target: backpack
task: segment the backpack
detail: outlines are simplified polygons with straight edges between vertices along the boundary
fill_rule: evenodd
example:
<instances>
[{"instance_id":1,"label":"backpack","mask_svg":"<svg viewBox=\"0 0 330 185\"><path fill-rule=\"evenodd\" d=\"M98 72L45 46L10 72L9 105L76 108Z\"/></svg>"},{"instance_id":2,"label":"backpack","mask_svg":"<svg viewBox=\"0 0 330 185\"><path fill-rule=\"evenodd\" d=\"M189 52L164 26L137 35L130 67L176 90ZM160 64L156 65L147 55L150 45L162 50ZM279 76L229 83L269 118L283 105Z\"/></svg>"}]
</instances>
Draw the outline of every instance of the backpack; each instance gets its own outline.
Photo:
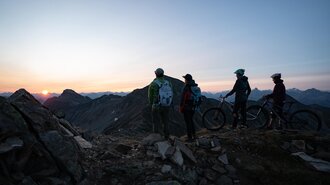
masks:
<instances>
[{"instance_id":1,"label":"backpack","mask_svg":"<svg viewBox=\"0 0 330 185\"><path fill-rule=\"evenodd\" d=\"M169 82L166 79L163 84L160 81L156 80L155 82L159 87L159 91L158 98L160 107L161 106L167 107L171 105L172 101L173 95L172 87L171 87Z\"/></svg>"},{"instance_id":2,"label":"backpack","mask_svg":"<svg viewBox=\"0 0 330 185\"><path fill-rule=\"evenodd\" d=\"M198 106L202 103L202 98L201 89L197 86L191 86L191 97L193 104L193 106L197 107Z\"/></svg>"}]
</instances>

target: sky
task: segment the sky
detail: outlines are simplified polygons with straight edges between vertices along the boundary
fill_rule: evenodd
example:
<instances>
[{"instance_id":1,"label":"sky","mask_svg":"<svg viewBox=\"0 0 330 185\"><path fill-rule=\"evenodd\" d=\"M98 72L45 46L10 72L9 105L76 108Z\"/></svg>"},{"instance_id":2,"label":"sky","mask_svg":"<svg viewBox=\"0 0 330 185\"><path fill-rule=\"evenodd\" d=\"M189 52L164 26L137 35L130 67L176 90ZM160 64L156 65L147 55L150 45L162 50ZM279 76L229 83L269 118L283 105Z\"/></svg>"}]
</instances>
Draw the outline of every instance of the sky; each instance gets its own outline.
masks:
<instances>
[{"instance_id":1,"label":"sky","mask_svg":"<svg viewBox=\"0 0 330 185\"><path fill-rule=\"evenodd\" d=\"M272 89L274 85L270 77L274 73L281 72L286 88L298 88L302 90L314 88L330 92L330 0L212 0L55 0L0 0L0 92L13 92L20 88L24 88L31 92L37 93L43 90L59 93L68 88L77 92L130 91L147 86L155 77L154 70L159 67L164 69L166 75L182 80L183 75L190 73L203 91L217 92L231 89L236 79L234 72L236 69L243 68L252 88Z\"/></svg>"}]
</instances>

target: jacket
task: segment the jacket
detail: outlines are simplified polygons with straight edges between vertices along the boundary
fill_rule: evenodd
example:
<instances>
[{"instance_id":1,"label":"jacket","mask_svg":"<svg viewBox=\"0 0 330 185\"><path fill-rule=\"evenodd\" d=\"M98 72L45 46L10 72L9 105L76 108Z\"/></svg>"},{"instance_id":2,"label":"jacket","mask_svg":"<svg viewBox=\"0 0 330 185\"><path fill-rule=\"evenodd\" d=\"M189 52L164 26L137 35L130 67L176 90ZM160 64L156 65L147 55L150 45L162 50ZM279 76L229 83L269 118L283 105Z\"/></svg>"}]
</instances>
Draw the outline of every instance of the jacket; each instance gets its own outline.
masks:
<instances>
[{"instance_id":1,"label":"jacket","mask_svg":"<svg viewBox=\"0 0 330 185\"><path fill-rule=\"evenodd\" d=\"M248 99L249 94L250 96L251 90L248 80L248 77L244 76L240 77L236 80L236 81L233 88L226 96L227 97L235 93L235 103L244 102L246 102Z\"/></svg>"},{"instance_id":2,"label":"jacket","mask_svg":"<svg viewBox=\"0 0 330 185\"><path fill-rule=\"evenodd\" d=\"M185 85L182 92L180 104L180 112L188 111L192 111L194 110L193 101L191 97L192 96L192 92L191 87L194 86L198 86L198 84L196 84L194 80L192 80L186 84Z\"/></svg>"},{"instance_id":3,"label":"jacket","mask_svg":"<svg viewBox=\"0 0 330 185\"><path fill-rule=\"evenodd\" d=\"M274 104L281 105L285 104L284 103L284 102L286 95L286 89L284 83L283 85L283 80L279 79L278 79L274 81L275 85L272 93L265 96L268 98L272 98L274 102Z\"/></svg>"}]
</instances>

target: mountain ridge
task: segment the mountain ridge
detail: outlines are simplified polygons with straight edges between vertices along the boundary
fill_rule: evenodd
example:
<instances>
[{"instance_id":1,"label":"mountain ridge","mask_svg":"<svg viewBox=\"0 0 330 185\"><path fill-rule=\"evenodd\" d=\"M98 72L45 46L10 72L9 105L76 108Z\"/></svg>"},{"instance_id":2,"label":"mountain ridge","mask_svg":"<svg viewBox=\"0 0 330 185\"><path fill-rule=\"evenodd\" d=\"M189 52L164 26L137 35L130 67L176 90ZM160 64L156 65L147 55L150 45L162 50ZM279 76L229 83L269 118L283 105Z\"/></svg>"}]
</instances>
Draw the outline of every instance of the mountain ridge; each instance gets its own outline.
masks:
<instances>
[{"instance_id":1,"label":"mountain ridge","mask_svg":"<svg viewBox=\"0 0 330 185\"><path fill-rule=\"evenodd\" d=\"M125 130L130 134L136 131L141 132L148 132L152 127L150 107L148 105L148 100L147 96L148 92L148 85L142 88L136 89L127 95L126 96L106 95L95 99L91 99L85 102L81 102L71 107L67 104L63 104L62 107L56 104L48 103L43 104L55 112L60 110L65 112L66 117L65 118L73 124L89 131L102 132L108 134ZM165 77L173 84L174 90L174 100L173 98L174 105L170 112L170 132L175 135L180 136L185 133L185 125L182 114L178 112L179 103L181 98L181 92L185 82L171 77ZM206 98L201 107L202 112L208 108L216 106L219 102L211 98ZM201 116L195 116L196 128L197 129L201 128ZM311 108L307 105L303 105L298 100L296 106L301 108ZM323 114L323 109L320 105L314 108ZM65 103L65 101L60 99L64 96L59 96L59 103ZM254 94L263 94L257 88ZM225 113L229 115L231 114L228 108ZM231 116L228 117L228 123L231 123ZM288 94L288 99L296 100L289 95ZM76 93L74 94L77 96L84 97ZM251 99L250 103L256 102Z\"/></svg>"}]
</instances>

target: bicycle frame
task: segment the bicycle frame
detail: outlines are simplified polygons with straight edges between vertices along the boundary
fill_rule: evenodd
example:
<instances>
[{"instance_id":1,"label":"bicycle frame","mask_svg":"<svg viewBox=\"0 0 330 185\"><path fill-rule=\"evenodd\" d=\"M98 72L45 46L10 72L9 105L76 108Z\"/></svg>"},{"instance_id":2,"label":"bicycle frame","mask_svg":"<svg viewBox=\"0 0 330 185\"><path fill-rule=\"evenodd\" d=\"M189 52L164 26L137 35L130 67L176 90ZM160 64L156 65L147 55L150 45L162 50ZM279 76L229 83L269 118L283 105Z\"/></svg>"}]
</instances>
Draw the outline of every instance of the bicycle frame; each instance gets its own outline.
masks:
<instances>
[{"instance_id":1,"label":"bicycle frame","mask_svg":"<svg viewBox=\"0 0 330 185\"><path fill-rule=\"evenodd\" d=\"M283 123L287 124L288 122L288 117L290 117L286 115L290 115L290 111L293 104L297 102L284 102L284 104L288 104L290 106L287 109L287 111L283 111L281 116L274 108L274 104L272 102L272 106L268 108L270 109L269 111L266 107L266 104L267 106L270 102L270 100L269 99L265 99L265 100L262 104L261 106L262 108L267 110L270 113L275 115L276 117L277 118ZM259 113L262 110L259 110L258 115Z\"/></svg>"}]
</instances>

